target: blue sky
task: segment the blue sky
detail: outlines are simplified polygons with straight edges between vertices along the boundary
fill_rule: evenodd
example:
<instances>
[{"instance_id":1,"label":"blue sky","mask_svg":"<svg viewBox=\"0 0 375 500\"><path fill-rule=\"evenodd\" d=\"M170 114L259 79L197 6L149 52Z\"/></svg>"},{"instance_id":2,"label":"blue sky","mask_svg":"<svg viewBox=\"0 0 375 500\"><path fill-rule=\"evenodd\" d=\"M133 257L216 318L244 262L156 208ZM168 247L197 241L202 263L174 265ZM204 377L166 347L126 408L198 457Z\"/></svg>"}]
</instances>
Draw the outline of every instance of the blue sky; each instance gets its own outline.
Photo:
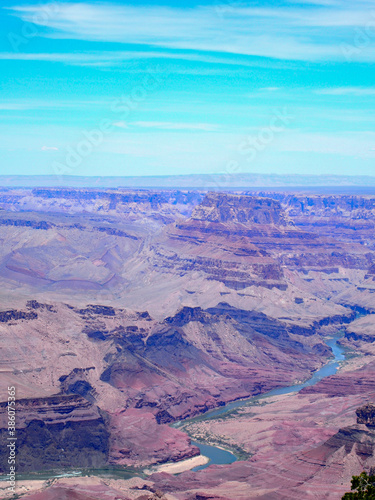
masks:
<instances>
[{"instance_id":1,"label":"blue sky","mask_svg":"<svg viewBox=\"0 0 375 500\"><path fill-rule=\"evenodd\" d=\"M164 175L198 173L249 172L254 173L375 175L375 0L252 1L210 1L86 2L30 2L5 0L0 9L1 38L0 43L0 174L141 175Z\"/></svg>"}]
</instances>

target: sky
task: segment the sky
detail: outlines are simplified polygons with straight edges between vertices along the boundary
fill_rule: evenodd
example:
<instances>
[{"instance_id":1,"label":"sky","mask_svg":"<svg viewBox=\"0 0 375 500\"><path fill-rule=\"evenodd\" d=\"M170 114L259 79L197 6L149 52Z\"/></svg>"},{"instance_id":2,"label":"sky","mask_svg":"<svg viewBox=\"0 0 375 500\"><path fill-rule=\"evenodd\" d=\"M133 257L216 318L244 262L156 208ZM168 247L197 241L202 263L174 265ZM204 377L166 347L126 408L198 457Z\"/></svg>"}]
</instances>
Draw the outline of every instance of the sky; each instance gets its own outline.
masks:
<instances>
[{"instance_id":1,"label":"sky","mask_svg":"<svg viewBox=\"0 0 375 500\"><path fill-rule=\"evenodd\" d=\"M269 1L213 0L171 1L41 1L3 0L0 9L0 175L160 175L234 173L375 175L375 0L277 0Z\"/></svg>"}]
</instances>

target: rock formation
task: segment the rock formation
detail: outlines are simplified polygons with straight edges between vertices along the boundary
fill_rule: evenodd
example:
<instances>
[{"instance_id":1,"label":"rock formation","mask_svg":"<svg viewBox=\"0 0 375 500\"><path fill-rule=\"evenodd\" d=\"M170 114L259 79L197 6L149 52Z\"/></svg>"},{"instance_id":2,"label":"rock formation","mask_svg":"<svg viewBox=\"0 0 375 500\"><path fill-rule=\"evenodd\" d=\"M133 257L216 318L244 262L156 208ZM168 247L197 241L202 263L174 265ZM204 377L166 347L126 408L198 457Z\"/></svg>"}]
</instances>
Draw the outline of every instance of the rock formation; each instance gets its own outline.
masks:
<instances>
[{"instance_id":1,"label":"rock formation","mask_svg":"<svg viewBox=\"0 0 375 500\"><path fill-rule=\"evenodd\" d=\"M108 463L109 441L109 433L107 429L105 414L96 406L79 396L68 396L60 395L47 398L17 400L16 411L16 443L17 469L18 473L24 472L76 467L89 468L99 468ZM6 443L8 435L8 420L7 403L0 403L0 440ZM7 449L3 449L0 458L0 471L5 474L9 468L7 461L8 457Z\"/></svg>"},{"instance_id":2,"label":"rock formation","mask_svg":"<svg viewBox=\"0 0 375 500\"><path fill-rule=\"evenodd\" d=\"M207 193L187 191L68 189L9 190L0 192L0 278L2 359L0 365L4 386L16 384L19 415L18 427L20 471L30 471L74 464L78 467L127 466L145 467L195 456L199 452L185 433L168 425L223 404L307 379L333 355L322 337L343 330L342 344L350 350L349 367L281 403L266 426L261 416L279 404L274 400L254 410L259 419L255 425L250 414L237 414L244 433L234 433L231 421L220 423L222 432L229 429L228 443L241 447L235 440L245 438L249 460L174 477L162 473L152 476L150 494L177 495L178 499L219 498L250 499L249 490L259 499L324 498L321 493L332 483L332 500L338 499L356 468L368 466L373 458L374 406L364 404L375 395L374 336L375 286L374 197L313 195L278 193ZM5 435L6 392L1 394L1 435ZM253 439L249 425L254 425L260 435ZM4 452L0 459L2 470L6 465ZM58 493L72 492L66 484ZM351 419L357 407L357 426ZM133 499L133 493L117 495Z\"/></svg>"},{"instance_id":3,"label":"rock formation","mask_svg":"<svg viewBox=\"0 0 375 500\"><path fill-rule=\"evenodd\" d=\"M360 424L364 424L368 427L375 427L375 405L369 403L364 406L357 409L356 413L357 417L357 423Z\"/></svg>"},{"instance_id":4,"label":"rock formation","mask_svg":"<svg viewBox=\"0 0 375 500\"><path fill-rule=\"evenodd\" d=\"M198 220L212 222L222 222L220 223L233 222L242 223L247 225L258 224L263 225L274 224L280 226L285 226L292 225L292 221L288 218L286 214L282 209L280 203L269 198L254 197L239 195L216 193L208 193L201 203L195 208L191 216L192 220Z\"/></svg>"},{"instance_id":5,"label":"rock formation","mask_svg":"<svg viewBox=\"0 0 375 500\"><path fill-rule=\"evenodd\" d=\"M166 425L174 421L195 415L226 402L256 394L305 378L331 354L319 337L319 325L309 329L299 328L269 317L263 313L236 309L223 302L210 309L184 307L175 315L158 322L146 312L136 312L95 304L81 307L59 304L46 304L30 299L23 310L3 313L7 323L0 323L1 334L8 347L3 354L1 369L17 388L19 421L17 429L20 447L20 470L52 469L60 463L63 467L72 462L81 467L99 467L104 464L145 465L195 456L198 452L185 434ZM37 432L43 439L40 445L31 444ZM1 406L5 420L6 403ZM4 435L6 426L4 421L1 428ZM40 454L41 447L45 447L46 453Z\"/></svg>"}]
</instances>

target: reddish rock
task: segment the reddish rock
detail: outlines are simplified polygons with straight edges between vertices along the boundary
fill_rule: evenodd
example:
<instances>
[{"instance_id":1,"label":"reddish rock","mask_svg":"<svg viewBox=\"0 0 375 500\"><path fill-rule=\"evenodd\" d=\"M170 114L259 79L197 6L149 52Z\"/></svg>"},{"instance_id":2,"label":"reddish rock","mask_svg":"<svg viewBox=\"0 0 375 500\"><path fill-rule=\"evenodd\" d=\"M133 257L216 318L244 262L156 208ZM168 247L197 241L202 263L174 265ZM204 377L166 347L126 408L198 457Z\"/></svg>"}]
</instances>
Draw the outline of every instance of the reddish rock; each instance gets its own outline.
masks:
<instances>
[{"instance_id":1,"label":"reddish rock","mask_svg":"<svg viewBox=\"0 0 375 500\"><path fill-rule=\"evenodd\" d=\"M364 424L369 427L375 427L375 405L369 403L361 407L356 410L357 419L357 423L360 424Z\"/></svg>"},{"instance_id":2,"label":"reddish rock","mask_svg":"<svg viewBox=\"0 0 375 500\"><path fill-rule=\"evenodd\" d=\"M364 367L357 370L336 375L324 379L313 386L304 388L300 393L304 394L324 393L333 397L347 396L353 394L371 394L375 392L375 362L372 362Z\"/></svg>"},{"instance_id":3,"label":"reddish rock","mask_svg":"<svg viewBox=\"0 0 375 500\"><path fill-rule=\"evenodd\" d=\"M111 436L110 443L110 453L109 460L113 463L126 466L146 466L152 464L177 461L199 455L200 452L198 448L190 444L190 438L184 433L178 430L165 425L158 425L157 421L152 413L148 413L143 410L131 409L121 413L111 416L110 425Z\"/></svg>"},{"instance_id":4,"label":"reddish rock","mask_svg":"<svg viewBox=\"0 0 375 500\"><path fill-rule=\"evenodd\" d=\"M58 486L53 486L41 492L29 494L21 497L27 500L105 500L130 500L129 496L125 496L118 491L116 491L109 487L103 484L101 487L91 487L81 488L86 491L77 491L77 488Z\"/></svg>"}]
</instances>

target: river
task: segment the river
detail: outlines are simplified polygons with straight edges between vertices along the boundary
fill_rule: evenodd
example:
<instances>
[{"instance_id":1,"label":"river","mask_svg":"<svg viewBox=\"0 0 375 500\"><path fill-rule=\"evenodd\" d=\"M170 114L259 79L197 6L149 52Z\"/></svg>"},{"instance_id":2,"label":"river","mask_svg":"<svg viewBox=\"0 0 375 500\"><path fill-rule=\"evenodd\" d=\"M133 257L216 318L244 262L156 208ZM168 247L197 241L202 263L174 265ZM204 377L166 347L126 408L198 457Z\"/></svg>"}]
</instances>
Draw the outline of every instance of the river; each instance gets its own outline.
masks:
<instances>
[{"instance_id":1,"label":"river","mask_svg":"<svg viewBox=\"0 0 375 500\"><path fill-rule=\"evenodd\" d=\"M178 422L173 425L175 427L185 426L187 423L215 418L238 408L251 405L262 399L273 396L286 394L301 391L304 387L313 386L321 380L336 373L341 362L345 360L345 355L344 350L338 343L343 334L341 334L326 340L326 344L331 347L334 357L328 361L328 363L314 373L312 377L303 383L275 389L261 395L244 400L240 400L233 402L214 410L210 410L194 418ZM202 455L206 456L210 459L207 464L194 468L193 471L201 470L213 464L230 464L237 460L237 457L229 451L220 448L195 441L191 442L200 449Z\"/></svg>"},{"instance_id":2,"label":"river","mask_svg":"<svg viewBox=\"0 0 375 500\"><path fill-rule=\"evenodd\" d=\"M240 400L233 402L214 410L210 410L196 417L172 424L173 427L177 428L191 422L211 419L229 412L237 408L250 405L262 399L272 396L298 392L305 387L314 385L321 380L336 373L340 362L345 360L344 350L339 346L338 341L342 335L340 334L333 338L325 341L327 345L332 348L334 358L320 369L316 371L310 379L303 383L291 386L274 389L267 393L244 400ZM140 474L139 471L134 471L124 468L117 468L113 469L101 470L97 469L87 470L77 469L61 471L47 471L38 473L22 474L17 475L17 480L25 480L46 479L75 476L85 476L96 475L119 479L129 479ZM213 464L229 464L234 462L238 459L234 454L229 451L203 443L192 441L192 444L200 448L201 454L211 459L207 464L191 469L195 471L201 470ZM0 476L0 482L7 480L7 476Z\"/></svg>"}]
</instances>

